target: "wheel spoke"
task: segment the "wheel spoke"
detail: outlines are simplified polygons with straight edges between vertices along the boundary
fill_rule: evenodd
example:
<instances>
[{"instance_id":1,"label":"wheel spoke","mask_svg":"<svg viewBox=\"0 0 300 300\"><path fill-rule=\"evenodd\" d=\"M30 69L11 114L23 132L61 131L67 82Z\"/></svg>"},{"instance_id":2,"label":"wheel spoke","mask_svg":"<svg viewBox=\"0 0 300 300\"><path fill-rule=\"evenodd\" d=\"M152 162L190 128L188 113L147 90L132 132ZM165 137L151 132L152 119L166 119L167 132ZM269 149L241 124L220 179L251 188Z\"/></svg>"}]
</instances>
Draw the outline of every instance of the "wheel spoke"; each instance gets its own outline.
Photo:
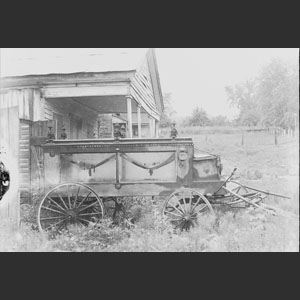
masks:
<instances>
[{"instance_id":1,"label":"wheel spoke","mask_svg":"<svg viewBox=\"0 0 300 300\"><path fill-rule=\"evenodd\" d=\"M77 216L87 216L98 215L102 215L102 211L98 213L92 213L80 214Z\"/></svg>"},{"instance_id":2,"label":"wheel spoke","mask_svg":"<svg viewBox=\"0 0 300 300\"><path fill-rule=\"evenodd\" d=\"M187 213L188 210L187 209L186 196L186 194L183 194L182 199L183 199L184 207L185 208L184 212Z\"/></svg>"},{"instance_id":3,"label":"wheel spoke","mask_svg":"<svg viewBox=\"0 0 300 300\"><path fill-rule=\"evenodd\" d=\"M183 221L183 219L181 218L179 219L173 219L169 220L172 222L177 221L175 222L179 221Z\"/></svg>"},{"instance_id":4,"label":"wheel spoke","mask_svg":"<svg viewBox=\"0 0 300 300\"><path fill-rule=\"evenodd\" d=\"M95 202L85 207L81 208L78 212L84 211L85 210L91 207L97 205L95 204L100 204L97 202Z\"/></svg>"},{"instance_id":5,"label":"wheel spoke","mask_svg":"<svg viewBox=\"0 0 300 300\"><path fill-rule=\"evenodd\" d=\"M67 195L69 204L69 208L72 209L71 200L70 195L69 191L70 193L69 188L69 184L67 187Z\"/></svg>"},{"instance_id":6,"label":"wheel spoke","mask_svg":"<svg viewBox=\"0 0 300 300\"><path fill-rule=\"evenodd\" d=\"M40 208L44 209L55 212L60 214L64 215L66 214L60 211L55 210L44 206L43 206Z\"/></svg>"},{"instance_id":7,"label":"wheel spoke","mask_svg":"<svg viewBox=\"0 0 300 300\"><path fill-rule=\"evenodd\" d=\"M177 196L175 196L176 200L182 211L182 213L185 213L185 209L183 207L180 202L181 198Z\"/></svg>"},{"instance_id":8,"label":"wheel spoke","mask_svg":"<svg viewBox=\"0 0 300 300\"><path fill-rule=\"evenodd\" d=\"M209 206L206 204L204 206L197 211L192 214L191 217L198 214L199 213L207 207Z\"/></svg>"},{"instance_id":9,"label":"wheel spoke","mask_svg":"<svg viewBox=\"0 0 300 300\"><path fill-rule=\"evenodd\" d=\"M182 215L179 215L169 211L165 211L165 213L171 214L177 217L182 217Z\"/></svg>"},{"instance_id":10,"label":"wheel spoke","mask_svg":"<svg viewBox=\"0 0 300 300\"><path fill-rule=\"evenodd\" d=\"M85 200L88 199L88 198L92 192L89 192L87 196L82 200L77 208L81 208L80 207Z\"/></svg>"},{"instance_id":11,"label":"wheel spoke","mask_svg":"<svg viewBox=\"0 0 300 300\"><path fill-rule=\"evenodd\" d=\"M168 204L171 206L176 210L182 215L184 212L185 211L180 211L180 210L170 203Z\"/></svg>"},{"instance_id":12,"label":"wheel spoke","mask_svg":"<svg viewBox=\"0 0 300 300\"><path fill-rule=\"evenodd\" d=\"M64 222L66 219L62 220L56 223L45 228L46 231L47 229L58 225Z\"/></svg>"},{"instance_id":13,"label":"wheel spoke","mask_svg":"<svg viewBox=\"0 0 300 300\"><path fill-rule=\"evenodd\" d=\"M74 203L74 208L76 208L76 202L77 202L80 190L81 187L79 186L76 196Z\"/></svg>"},{"instance_id":14,"label":"wheel spoke","mask_svg":"<svg viewBox=\"0 0 300 300\"><path fill-rule=\"evenodd\" d=\"M40 218L41 221L51 220L60 219L67 219L64 217L50 217L48 218Z\"/></svg>"},{"instance_id":15,"label":"wheel spoke","mask_svg":"<svg viewBox=\"0 0 300 300\"><path fill-rule=\"evenodd\" d=\"M193 212L198 205L200 201L201 200L203 199L199 196L197 201L195 205L194 206L194 207L191 212L192 214Z\"/></svg>"},{"instance_id":16,"label":"wheel spoke","mask_svg":"<svg viewBox=\"0 0 300 300\"><path fill-rule=\"evenodd\" d=\"M62 207L55 201L49 196L45 197L49 200L63 211L64 211L66 210Z\"/></svg>"},{"instance_id":17,"label":"wheel spoke","mask_svg":"<svg viewBox=\"0 0 300 300\"><path fill-rule=\"evenodd\" d=\"M69 209L66 204L59 192L57 190L57 193L60 199L64 206L65 206L66 210L70 210Z\"/></svg>"},{"instance_id":18,"label":"wheel spoke","mask_svg":"<svg viewBox=\"0 0 300 300\"><path fill-rule=\"evenodd\" d=\"M192 195L192 191L190 191L190 201L189 205L190 203L189 207L189 211L191 214L192 210L192 202L193 196Z\"/></svg>"},{"instance_id":19,"label":"wheel spoke","mask_svg":"<svg viewBox=\"0 0 300 300\"><path fill-rule=\"evenodd\" d=\"M85 222L89 224L91 222L89 221L79 217L77 217L77 219Z\"/></svg>"}]
</instances>

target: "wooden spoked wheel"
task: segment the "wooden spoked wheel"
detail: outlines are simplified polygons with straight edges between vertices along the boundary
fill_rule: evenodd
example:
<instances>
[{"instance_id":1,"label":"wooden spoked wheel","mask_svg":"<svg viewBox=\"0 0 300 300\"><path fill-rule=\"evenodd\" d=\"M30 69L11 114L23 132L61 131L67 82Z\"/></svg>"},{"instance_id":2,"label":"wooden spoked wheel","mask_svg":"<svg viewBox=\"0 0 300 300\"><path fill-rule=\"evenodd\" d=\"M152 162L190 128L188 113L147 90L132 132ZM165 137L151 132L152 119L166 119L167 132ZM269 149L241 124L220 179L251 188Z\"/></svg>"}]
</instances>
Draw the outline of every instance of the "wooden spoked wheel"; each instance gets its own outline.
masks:
<instances>
[{"instance_id":1,"label":"wooden spoked wheel","mask_svg":"<svg viewBox=\"0 0 300 300\"><path fill-rule=\"evenodd\" d=\"M165 203L163 209L163 213L170 221L174 226L175 229L188 230L196 224L199 214L207 213L208 212L214 214L213 208L209 202L206 197L194 190L190 189L183 189L173 193L168 199Z\"/></svg>"},{"instance_id":2,"label":"wooden spoked wheel","mask_svg":"<svg viewBox=\"0 0 300 300\"><path fill-rule=\"evenodd\" d=\"M79 224L86 225L98 223L103 217L105 213L104 207L102 201L95 192L90 187L77 183L67 183L58 186L49 191L44 197L41 202L38 209L38 227L41 232L56 231L65 228L71 224Z\"/></svg>"}]
</instances>

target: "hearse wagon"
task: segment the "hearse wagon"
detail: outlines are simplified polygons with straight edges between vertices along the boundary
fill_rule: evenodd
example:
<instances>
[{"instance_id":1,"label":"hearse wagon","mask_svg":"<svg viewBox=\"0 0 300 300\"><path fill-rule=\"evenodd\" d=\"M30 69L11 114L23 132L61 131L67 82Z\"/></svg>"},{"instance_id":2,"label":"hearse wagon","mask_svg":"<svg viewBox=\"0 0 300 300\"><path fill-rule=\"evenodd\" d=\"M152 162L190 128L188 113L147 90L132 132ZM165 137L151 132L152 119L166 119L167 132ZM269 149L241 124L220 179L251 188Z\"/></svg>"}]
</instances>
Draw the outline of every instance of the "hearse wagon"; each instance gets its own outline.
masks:
<instances>
[{"instance_id":1,"label":"hearse wagon","mask_svg":"<svg viewBox=\"0 0 300 300\"><path fill-rule=\"evenodd\" d=\"M8 151L13 150L17 158L20 177L19 188L22 203L35 204L33 196L38 195L38 226L41 231L56 229L74 223L86 225L99 223L107 214L115 219L122 211L128 201L134 197L159 196L164 200L163 213L177 228L186 229L195 224L200 215L207 212L214 213L213 206L218 204L238 207L245 204L264 209L260 204L268 193L243 186L231 180L234 172L225 180L222 176L222 163L218 155L196 153L192 139L173 136L169 138L159 138L159 127L160 117L164 107L155 54L154 50L135 49L144 55L138 56L136 51L130 56L131 51L117 53L111 61L104 55L90 54L86 65L80 59L69 65L67 58L58 62L49 60L47 68L37 61L25 59L16 72L0 79L0 106L1 122L0 141L8 141ZM227 187L234 184L232 190Z\"/></svg>"}]
</instances>

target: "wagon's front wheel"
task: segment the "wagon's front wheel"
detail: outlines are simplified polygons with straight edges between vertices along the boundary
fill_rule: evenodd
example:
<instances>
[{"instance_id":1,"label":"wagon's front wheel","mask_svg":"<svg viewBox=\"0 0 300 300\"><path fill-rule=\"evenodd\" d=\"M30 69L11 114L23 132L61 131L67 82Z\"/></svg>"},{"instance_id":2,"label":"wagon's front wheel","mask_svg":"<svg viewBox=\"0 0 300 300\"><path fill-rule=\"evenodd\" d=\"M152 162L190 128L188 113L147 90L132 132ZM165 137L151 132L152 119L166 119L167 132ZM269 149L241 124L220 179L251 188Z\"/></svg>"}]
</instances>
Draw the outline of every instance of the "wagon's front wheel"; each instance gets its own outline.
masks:
<instances>
[{"instance_id":1,"label":"wagon's front wheel","mask_svg":"<svg viewBox=\"0 0 300 300\"><path fill-rule=\"evenodd\" d=\"M207 212L214 214L213 208L209 202L206 197L194 190L190 189L183 189L173 193L167 200L164 205L163 209L163 213L170 221L174 226L175 229L188 230L192 227L194 227L197 221L198 215Z\"/></svg>"},{"instance_id":2,"label":"wagon's front wheel","mask_svg":"<svg viewBox=\"0 0 300 300\"><path fill-rule=\"evenodd\" d=\"M45 232L64 228L71 224L81 224L86 225L98 223L103 217L105 212L102 201L95 192L89 187L85 185L77 183L67 183L55 187L46 194L42 200L38 208L38 227L41 232Z\"/></svg>"}]
</instances>

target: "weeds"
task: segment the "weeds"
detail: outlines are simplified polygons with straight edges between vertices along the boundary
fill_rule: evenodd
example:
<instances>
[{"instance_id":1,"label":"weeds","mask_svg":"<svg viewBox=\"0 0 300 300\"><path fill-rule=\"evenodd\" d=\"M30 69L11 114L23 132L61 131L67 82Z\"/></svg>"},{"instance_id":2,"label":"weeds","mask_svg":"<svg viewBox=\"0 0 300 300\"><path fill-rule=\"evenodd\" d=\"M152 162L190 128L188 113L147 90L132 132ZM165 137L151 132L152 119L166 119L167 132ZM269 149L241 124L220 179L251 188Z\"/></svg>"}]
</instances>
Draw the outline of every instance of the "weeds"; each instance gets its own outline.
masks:
<instances>
[{"instance_id":1,"label":"weeds","mask_svg":"<svg viewBox=\"0 0 300 300\"><path fill-rule=\"evenodd\" d=\"M36 208L29 206L23 206L21 227L19 231L11 230L7 224L0 223L0 251L43 252L57 252L61 251L72 252L276 252L299 251L299 220L284 217L268 215L256 209L236 210L228 210L224 207L216 211L216 216L206 215L199 216L197 226L188 232L175 231L162 215L162 203L165 199L156 202L149 199L133 199L134 204L118 221L118 226L109 219L105 219L95 227L71 226L54 239L50 239L38 232L36 226ZM190 128L185 130L181 135L192 137L196 148L221 155L225 175L230 173L234 167L238 167L237 177L241 183L277 193L290 196L292 199L282 199L270 197L266 203L297 215L299 211L299 146L297 141L287 144L283 137L279 137L278 146L265 146L273 143L273 136L266 134L245 134L243 147L241 143L241 136L239 131L230 129L230 133L219 130L209 134L201 129Z\"/></svg>"}]
</instances>

